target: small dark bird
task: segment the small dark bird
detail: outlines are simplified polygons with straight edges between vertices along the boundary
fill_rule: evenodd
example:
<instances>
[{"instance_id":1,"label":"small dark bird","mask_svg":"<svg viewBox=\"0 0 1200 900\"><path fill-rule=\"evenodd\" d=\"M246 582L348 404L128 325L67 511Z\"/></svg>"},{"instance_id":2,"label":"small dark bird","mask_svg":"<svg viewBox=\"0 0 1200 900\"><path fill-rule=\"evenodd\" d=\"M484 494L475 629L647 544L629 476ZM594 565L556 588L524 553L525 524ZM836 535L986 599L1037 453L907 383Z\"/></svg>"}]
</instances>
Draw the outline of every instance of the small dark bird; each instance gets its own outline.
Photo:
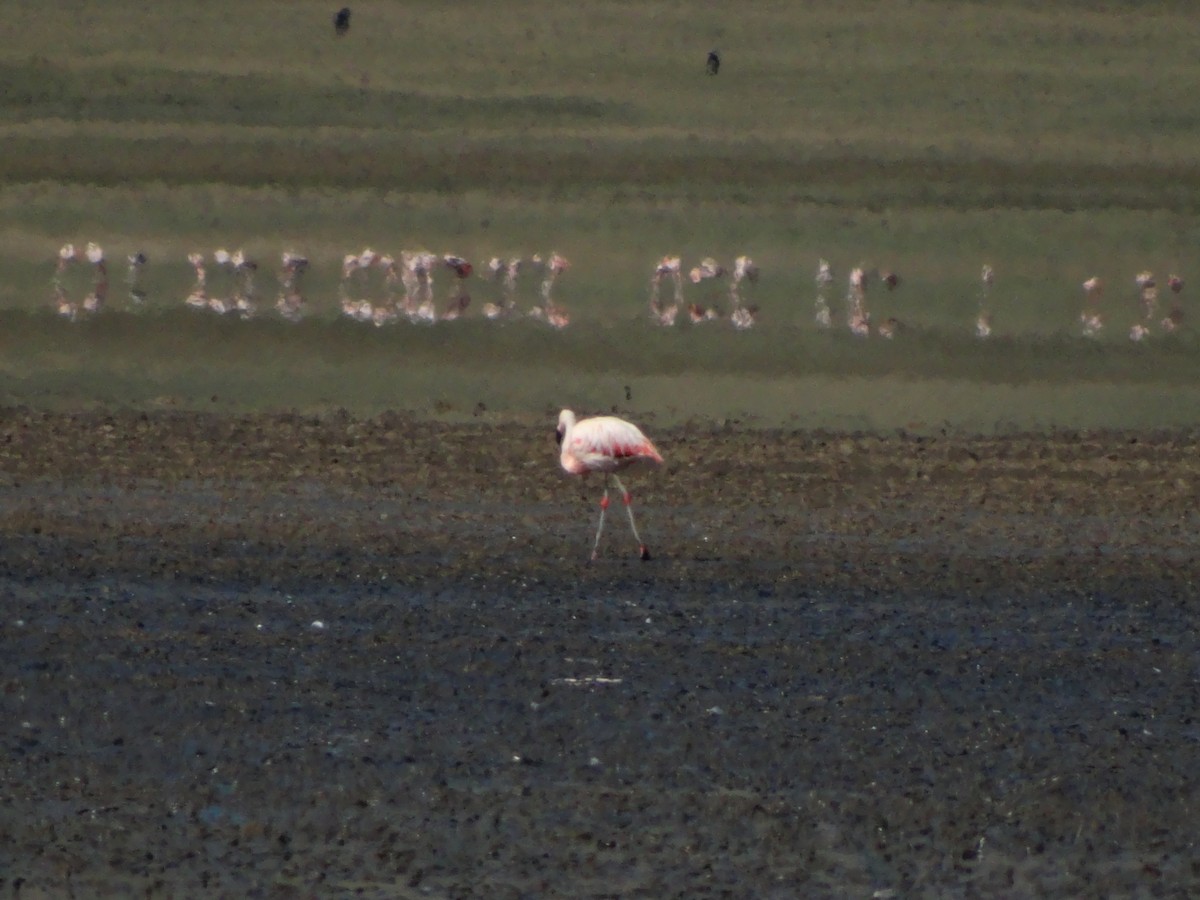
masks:
<instances>
[{"instance_id":1,"label":"small dark bird","mask_svg":"<svg viewBox=\"0 0 1200 900\"><path fill-rule=\"evenodd\" d=\"M714 76L718 74L720 65L720 58L718 52L714 49L708 53L706 70L708 75Z\"/></svg>"},{"instance_id":2,"label":"small dark bird","mask_svg":"<svg viewBox=\"0 0 1200 900\"><path fill-rule=\"evenodd\" d=\"M333 20L336 34L341 37L348 32L350 25L350 21L351 11L349 7L344 7L337 12Z\"/></svg>"}]
</instances>

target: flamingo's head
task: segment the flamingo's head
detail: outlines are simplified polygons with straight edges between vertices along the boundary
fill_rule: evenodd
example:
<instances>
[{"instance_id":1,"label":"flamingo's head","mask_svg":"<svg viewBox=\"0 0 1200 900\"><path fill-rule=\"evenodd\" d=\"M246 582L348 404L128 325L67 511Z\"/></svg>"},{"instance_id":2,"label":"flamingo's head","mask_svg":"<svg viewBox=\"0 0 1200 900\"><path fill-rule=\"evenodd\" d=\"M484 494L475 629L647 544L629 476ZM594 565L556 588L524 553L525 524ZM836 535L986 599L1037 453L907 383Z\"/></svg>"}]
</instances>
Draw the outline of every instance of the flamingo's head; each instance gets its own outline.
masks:
<instances>
[{"instance_id":1,"label":"flamingo's head","mask_svg":"<svg viewBox=\"0 0 1200 900\"><path fill-rule=\"evenodd\" d=\"M565 409L560 412L560 414L556 430L556 444L561 445L565 438L566 433L575 424L575 415L571 410Z\"/></svg>"}]
</instances>

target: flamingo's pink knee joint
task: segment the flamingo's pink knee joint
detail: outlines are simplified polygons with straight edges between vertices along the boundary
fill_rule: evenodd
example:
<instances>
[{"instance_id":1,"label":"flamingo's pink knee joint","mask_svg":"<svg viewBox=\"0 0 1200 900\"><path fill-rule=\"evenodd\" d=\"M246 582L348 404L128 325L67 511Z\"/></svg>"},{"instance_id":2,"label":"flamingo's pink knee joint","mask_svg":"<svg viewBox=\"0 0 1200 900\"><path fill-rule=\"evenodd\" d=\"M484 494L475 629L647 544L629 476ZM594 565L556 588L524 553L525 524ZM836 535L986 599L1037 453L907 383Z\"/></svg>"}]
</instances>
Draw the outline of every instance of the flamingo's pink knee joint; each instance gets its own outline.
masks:
<instances>
[{"instance_id":1,"label":"flamingo's pink knee joint","mask_svg":"<svg viewBox=\"0 0 1200 900\"><path fill-rule=\"evenodd\" d=\"M632 499L631 493L625 492L623 495L623 501L625 506L631 505Z\"/></svg>"},{"instance_id":2,"label":"flamingo's pink knee joint","mask_svg":"<svg viewBox=\"0 0 1200 900\"><path fill-rule=\"evenodd\" d=\"M609 506L610 502L609 496L605 495L600 502L600 506L602 510L607 510Z\"/></svg>"}]
</instances>

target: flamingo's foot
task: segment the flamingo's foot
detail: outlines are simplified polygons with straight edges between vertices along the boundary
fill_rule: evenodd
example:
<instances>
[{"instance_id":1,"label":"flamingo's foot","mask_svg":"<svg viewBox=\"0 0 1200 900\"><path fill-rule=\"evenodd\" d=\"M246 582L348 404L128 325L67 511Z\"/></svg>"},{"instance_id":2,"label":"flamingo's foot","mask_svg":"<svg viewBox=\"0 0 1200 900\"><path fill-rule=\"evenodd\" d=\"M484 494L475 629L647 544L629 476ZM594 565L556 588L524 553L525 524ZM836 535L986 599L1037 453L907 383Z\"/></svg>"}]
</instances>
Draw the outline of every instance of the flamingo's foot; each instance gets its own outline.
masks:
<instances>
[{"instance_id":1,"label":"flamingo's foot","mask_svg":"<svg viewBox=\"0 0 1200 900\"><path fill-rule=\"evenodd\" d=\"M650 560L651 558L650 552L645 544L640 544L640 551L639 555L641 560L646 561Z\"/></svg>"}]
</instances>

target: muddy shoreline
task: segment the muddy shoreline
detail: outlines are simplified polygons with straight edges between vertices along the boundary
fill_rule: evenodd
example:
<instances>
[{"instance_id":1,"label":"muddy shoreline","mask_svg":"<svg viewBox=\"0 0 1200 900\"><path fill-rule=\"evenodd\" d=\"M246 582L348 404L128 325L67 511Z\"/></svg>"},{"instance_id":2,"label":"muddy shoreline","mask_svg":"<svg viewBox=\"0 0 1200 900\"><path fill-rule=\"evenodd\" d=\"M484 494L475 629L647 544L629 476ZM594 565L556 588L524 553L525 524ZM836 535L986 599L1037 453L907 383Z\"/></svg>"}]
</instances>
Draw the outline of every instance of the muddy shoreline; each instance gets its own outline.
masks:
<instances>
[{"instance_id":1,"label":"muddy shoreline","mask_svg":"<svg viewBox=\"0 0 1200 900\"><path fill-rule=\"evenodd\" d=\"M122 412L73 414L0 410L1 708L7 723L0 889L25 897L125 893L285 896L774 896L941 892L1062 896L1180 893L1196 888L1194 755L1200 735L1196 648L1200 468L1194 432L1068 432L987 437L776 431L701 424L651 431L668 464L631 477L641 527L655 558L642 564L622 520L612 520L597 564L586 564L599 485L567 479L555 466L552 424L449 424L394 415L376 417Z\"/></svg>"}]
</instances>

